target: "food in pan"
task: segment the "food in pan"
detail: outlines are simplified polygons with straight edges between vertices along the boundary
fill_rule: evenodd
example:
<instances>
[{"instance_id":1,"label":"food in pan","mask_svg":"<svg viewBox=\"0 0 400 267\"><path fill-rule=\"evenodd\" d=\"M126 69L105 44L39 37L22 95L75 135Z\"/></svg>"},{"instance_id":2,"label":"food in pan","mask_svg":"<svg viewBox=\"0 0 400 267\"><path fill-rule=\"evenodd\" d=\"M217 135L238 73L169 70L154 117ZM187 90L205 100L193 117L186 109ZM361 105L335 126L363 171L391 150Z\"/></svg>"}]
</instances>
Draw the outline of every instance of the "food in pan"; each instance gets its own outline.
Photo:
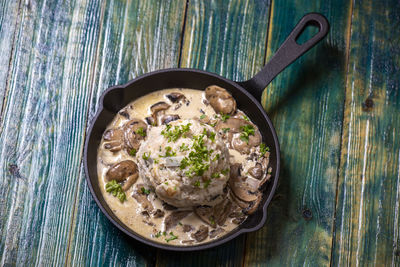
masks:
<instances>
[{"instance_id":1,"label":"food in pan","mask_svg":"<svg viewBox=\"0 0 400 267\"><path fill-rule=\"evenodd\" d=\"M199 90L176 88L156 91L135 100L119 111L104 133L98 151L98 175L102 193L108 205L119 219L136 233L154 241L179 246L188 246L215 240L233 231L250 215L256 211L262 198L262 186L270 179L272 170L269 166L269 149L262 141L262 137L257 126L236 106L236 101L228 91L213 84L203 91Z\"/></svg>"}]
</instances>

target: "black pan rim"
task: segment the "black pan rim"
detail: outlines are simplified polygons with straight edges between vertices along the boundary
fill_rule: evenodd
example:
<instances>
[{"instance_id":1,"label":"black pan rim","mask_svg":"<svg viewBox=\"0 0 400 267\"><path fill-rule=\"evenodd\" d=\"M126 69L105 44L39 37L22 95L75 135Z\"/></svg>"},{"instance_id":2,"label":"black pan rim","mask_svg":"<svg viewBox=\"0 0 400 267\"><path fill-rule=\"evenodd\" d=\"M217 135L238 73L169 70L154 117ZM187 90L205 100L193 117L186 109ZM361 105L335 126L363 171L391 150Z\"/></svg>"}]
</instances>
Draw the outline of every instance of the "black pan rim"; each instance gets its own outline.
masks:
<instances>
[{"instance_id":1,"label":"black pan rim","mask_svg":"<svg viewBox=\"0 0 400 267\"><path fill-rule=\"evenodd\" d=\"M259 102L246 90L242 86L235 82L225 78L217 74L201 70L190 68L171 68L158 70L141 75L134 79L124 84L111 87L105 90L99 98L99 102L95 116L91 120L85 139L84 154L84 167L86 176L86 180L93 198L104 215L120 230L132 238L138 241L146 244L150 246L166 250L175 251L194 251L212 248L227 242L235 238L241 234L258 230L265 224L267 217L267 208L269 205L276 190L279 178L280 166L280 147L276 132L272 122ZM129 231L123 226L112 218L98 198L94 190L89 174L87 157L89 141L92 134L93 128L103 108L103 101L109 91L125 88L138 81L153 75L169 72L188 72L197 73L213 77L231 85L239 90L243 93L255 104L262 114L264 121L266 121L273 137L273 141L275 146L276 164L273 177L271 190L262 208L262 217L259 223L255 226L251 228L240 228L240 224L235 232L234 230L226 235L214 241L211 241L203 244L191 246L178 246L166 245L152 241L131 231Z\"/></svg>"}]
</instances>

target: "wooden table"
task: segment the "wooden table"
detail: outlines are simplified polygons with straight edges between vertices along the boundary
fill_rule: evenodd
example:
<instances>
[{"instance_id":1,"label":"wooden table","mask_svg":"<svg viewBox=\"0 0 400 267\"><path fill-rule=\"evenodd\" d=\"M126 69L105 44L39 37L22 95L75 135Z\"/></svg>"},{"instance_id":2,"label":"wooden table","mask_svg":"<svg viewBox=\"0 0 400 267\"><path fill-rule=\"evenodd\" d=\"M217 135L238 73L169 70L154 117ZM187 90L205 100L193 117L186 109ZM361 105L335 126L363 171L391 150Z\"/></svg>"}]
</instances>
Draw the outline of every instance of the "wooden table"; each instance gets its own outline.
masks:
<instances>
[{"instance_id":1,"label":"wooden table","mask_svg":"<svg viewBox=\"0 0 400 267\"><path fill-rule=\"evenodd\" d=\"M186 266L243 265L298 266L351 265L400 266L400 256L400 2L396 0L326 0L322 1L186 0L99 1L95 0L1 0L0 5L0 101L1 108L0 141L0 266L41 265L45 266L78 265L94 266L129 265ZM190 67L214 72L234 80L244 80L255 74L270 58L300 18L306 13L313 11L326 15L331 24L331 31L325 40L286 70L265 90L262 103L276 126L282 149L282 168L279 188L269 208L267 224L257 232L241 236L222 246L207 251L187 253L174 253L153 249L128 238L113 226L100 211L89 192L82 166L82 153L86 129L95 112L100 94L110 86L124 83L146 72L168 67Z\"/></svg>"}]
</instances>

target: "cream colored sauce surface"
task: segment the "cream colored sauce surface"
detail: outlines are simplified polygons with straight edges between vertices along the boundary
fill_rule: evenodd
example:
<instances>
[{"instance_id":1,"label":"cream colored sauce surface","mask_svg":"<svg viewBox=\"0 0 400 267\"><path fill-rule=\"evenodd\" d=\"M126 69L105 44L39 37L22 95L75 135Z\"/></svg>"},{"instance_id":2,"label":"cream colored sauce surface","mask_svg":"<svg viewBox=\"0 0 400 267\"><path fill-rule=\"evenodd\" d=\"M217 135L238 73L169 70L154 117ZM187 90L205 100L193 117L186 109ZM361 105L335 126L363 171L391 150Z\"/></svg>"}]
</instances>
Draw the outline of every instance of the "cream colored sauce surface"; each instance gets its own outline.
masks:
<instances>
[{"instance_id":1,"label":"cream colored sauce surface","mask_svg":"<svg viewBox=\"0 0 400 267\"><path fill-rule=\"evenodd\" d=\"M137 184L144 183L140 175L137 181L126 193L127 200L122 203L115 197L105 191L105 174L111 165L120 161L129 159L137 163L137 160L123 150L117 153L113 153L105 149L102 141L98 150L98 170L99 184L104 198L111 209L120 220L135 232L150 240L161 243L180 246L196 245L200 243L193 240L190 235L194 232L183 233L183 225L188 224L192 225L197 230L200 225L207 225L210 231L215 230L200 219L196 214L192 213L181 221L176 227L168 231L167 235L155 236L159 231L164 232L164 226L163 222L165 218L170 212L163 209L161 200L158 199L152 191L148 197L156 209L160 209L165 211L165 216L161 218L147 218L141 214L142 210L140 206L137 202L131 195ZM203 114L202 111L209 117L214 117L215 113L212 107L203 103L204 98L203 91L188 89L166 89L151 93L132 102L123 109L129 114L130 118L136 118L144 120L151 114L149 108L151 105L160 101L164 101L173 105L165 114L177 114L183 119L198 118ZM183 105L175 111L174 108L176 104L172 104L164 95L172 92L182 92L191 103L188 105ZM234 230L238 225L233 223L231 218L228 217L223 228L224 232L217 235L214 239L206 238L202 243L212 241ZM230 163L238 162L242 163L246 161L245 156L230 148ZM123 116L118 114L107 128L119 127L129 120ZM170 237L169 232L171 232L179 238L168 242L165 240Z\"/></svg>"}]
</instances>

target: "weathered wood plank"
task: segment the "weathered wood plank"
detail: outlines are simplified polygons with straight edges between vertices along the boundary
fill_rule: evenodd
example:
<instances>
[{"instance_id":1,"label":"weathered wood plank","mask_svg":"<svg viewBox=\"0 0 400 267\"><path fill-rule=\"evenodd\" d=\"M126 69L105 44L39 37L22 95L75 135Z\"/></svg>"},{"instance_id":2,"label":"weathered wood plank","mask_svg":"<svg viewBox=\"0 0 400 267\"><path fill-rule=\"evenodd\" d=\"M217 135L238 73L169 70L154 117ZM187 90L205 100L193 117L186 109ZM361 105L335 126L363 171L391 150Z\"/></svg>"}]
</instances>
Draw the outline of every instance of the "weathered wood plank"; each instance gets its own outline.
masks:
<instances>
[{"instance_id":1,"label":"weathered wood plank","mask_svg":"<svg viewBox=\"0 0 400 267\"><path fill-rule=\"evenodd\" d=\"M346 87L346 103L341 158L340 177L338 185L337 218L333 251L333 265L350 266L400 266L400 225L399 221L400 189L400 71L400 1L385 1L354 1L354 8L352 26L348 77Z\"/></svg>"},{"instance_id":2,"label":"weathered wood plank","mask_svg":"<svg viewBox=\"0 0 400 267\"><path fill-rule=\"evenodd\" d=\"M281 145L281 157L282 163L279 188L269 208L266 226L259 231L248 236L244 266L264 265L273 266L325 266L330 264L336 185L340 151L340 141L343 113L344 91L346 72L346 48L348 44L347 35L350 23L350 6L348 1L294 1L274 1L271 13L271 21L268 39L267 58L270 58L303 15L311 11L325 14L332 25L327 39L310 51L277 77L264 93L263 104L275 125Z\"/></svg>"},{"instance_id":3,"label":"weathered wood plank","mask_svg":"<svg viewBox=\"0 0 400 267\"><path fill-rule=\"evenodd\" d=\"M9 1L5 0L0 2L0 52L1 50L0 58L0 117L2 113L3 102L6 92L9 71L11 58L12 54L12 49L14 46L15 31L16 31L18 21L18 16L20 1Z\"/></svg>"},{"instance_id":4,"label":"weathered wood plank","mask_svg":"<svg viewBox=\"0 0 400 267\"><path fill-rule=\"evenodd\" d=\"M249 78L257 72L263 65L269 16L269 1L243 1L239 0L229 1L194 1L189 0L181 61L181 67L197 68L213 72L234 80L243 80ZM186 253L174 253L162 251L158 251L157 258L157 266L242 266L245 236L243 235L228 243L219 247L206 251Z\"/></svg>"},{"instance_id":5,"label":"weathered wood plank","mask_svg":"<svg viewBox=\"0 0 400 267\"><path fill-rule=\"evenodd\" d=\"M2 122L0 161L0 215L0 234L1 266L15 265L20 266L36 265L57 266L65 263L72 214L82 149L84 128L91 85L91 75L99 33L100 5L97 1L24 1L20 14L20 21L14 55L11 65L9 92L5 104L4 120Z\"/></svg>"},{"instance_id":6,"label":"weathered wood plank","mask_svg":"<svg viewBox=\"0 0 400 267\"><path fill-rule=\"evenodd\" d=\"M125 83L141 74L158 69L174 67L178 67L181 34L183 25L186 1L161 1L155 0L153 1L109 1L104 7L104 19L101 25L101 39L99 44L93 90L90 106L89 121L94 114L100 94L107 88L112 85ZM67 265L105 266L112 265L138 266L143 265L152 265L155 261L155 250L134 240L127 237L111 224L98 208L89 191L82 168L78 181L78 193L75 204L76 209L72 229Z\"/></svg>"}]
</instances>

